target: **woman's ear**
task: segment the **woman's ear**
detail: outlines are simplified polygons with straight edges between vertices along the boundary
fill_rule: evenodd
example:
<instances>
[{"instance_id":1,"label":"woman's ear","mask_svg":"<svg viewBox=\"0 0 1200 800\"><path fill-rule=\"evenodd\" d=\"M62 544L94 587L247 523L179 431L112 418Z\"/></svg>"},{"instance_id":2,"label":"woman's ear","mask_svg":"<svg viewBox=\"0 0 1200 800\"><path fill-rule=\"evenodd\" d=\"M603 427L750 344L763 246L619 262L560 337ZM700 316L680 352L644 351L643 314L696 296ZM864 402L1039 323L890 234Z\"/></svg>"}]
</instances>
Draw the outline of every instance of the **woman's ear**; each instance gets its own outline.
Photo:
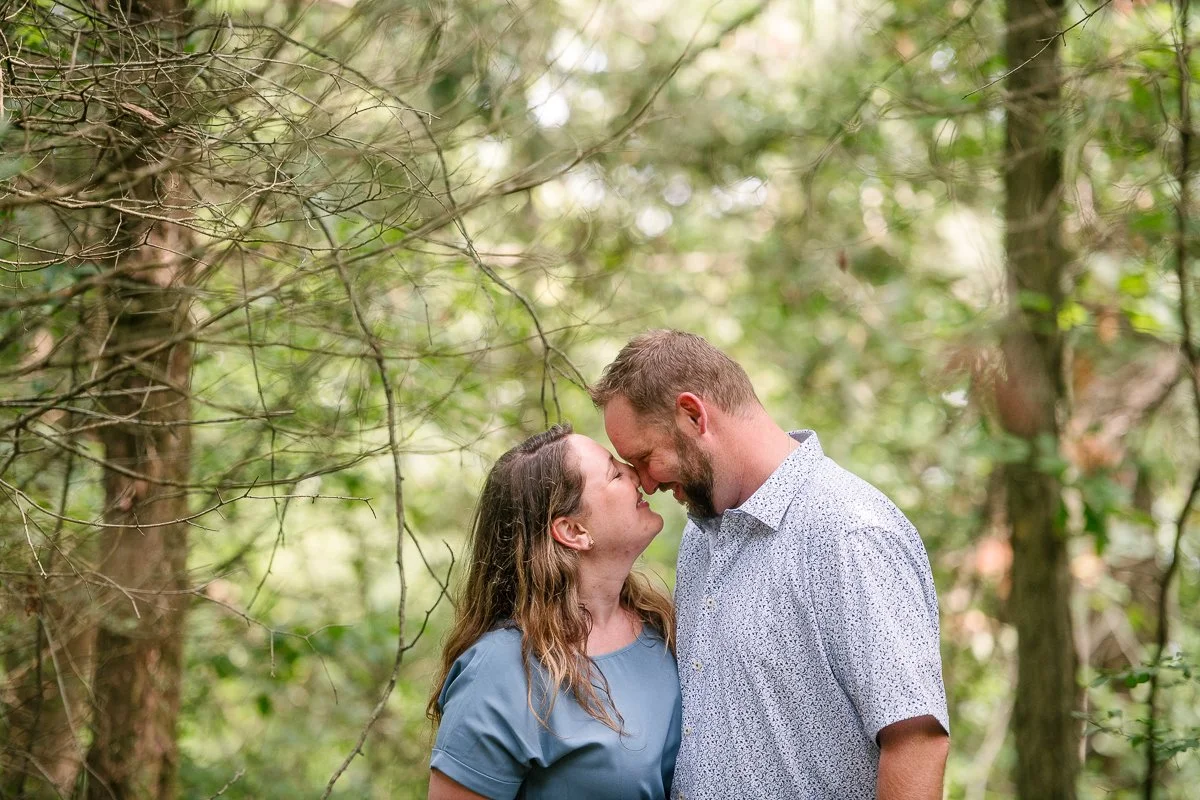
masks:
<instances>
[{"instance_id":1,"label":"woman's ear","mask_svg":"<svg viewBox=\"0 0 1200 800\"><path fill-rule=\"evenodd\" d=\"M570 549L582 552L589 550L594 546L594 541L585 528L576 520L569 517L557 517L551 522L550 530L552 538L560 544Z\"/></svg>"}]
</instances>

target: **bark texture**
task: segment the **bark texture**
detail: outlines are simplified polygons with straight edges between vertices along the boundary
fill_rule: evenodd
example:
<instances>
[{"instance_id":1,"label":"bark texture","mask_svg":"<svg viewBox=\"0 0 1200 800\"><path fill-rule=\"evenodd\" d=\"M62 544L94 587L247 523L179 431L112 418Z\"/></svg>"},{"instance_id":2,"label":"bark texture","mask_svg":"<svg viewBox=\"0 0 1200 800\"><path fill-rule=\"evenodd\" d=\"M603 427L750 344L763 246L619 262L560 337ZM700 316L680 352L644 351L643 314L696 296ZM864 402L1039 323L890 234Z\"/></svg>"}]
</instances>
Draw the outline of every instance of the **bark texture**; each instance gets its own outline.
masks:
<instances>
[{"instance_id":1,"label":"bark texture","mask_svg":"<svg viewBox=\"0 0 1200 800\"><path fill-rule=\"evenodd\" d=\"M130 207L147 210L153 218L114 213L111 223L128 237L104 291L103 309L108 334L96 355L106 370L120 369L106 385L106 411L119 421L100 429L105 461L105 528L100 538L99 572L106 586L97 636L93 697L93 741L87 759L87 796L96 800L164 800L175 797L178 762L176 727L180 707L185 613L189 596L186 577L188 486L191 459L190 400L192 345L189 339L193 236L187 228L170 220L186 219L191 202L181 175L160 172L129 187ZM122 4L127 19L139 24L149 37L142 47L153 49L154 35L168 36L180 30L186 13L184 0L144 0ZM183 144L172 139L172 125L152 121L144 126L133 124L126 133L141 146L135 160L143 165L172 159ZM176 107L188 75L158 69L139 90L152 94L158 108Z\"/></svg>"},{"instance_id":2,"label":"bark texture","mask_svg":"<svg viewBox=\"0 0 1200 800\"><path fill-rule=\"evenodd\" d=\"M84 755L83 735L89 720L88 688L91 678L95 639L95 630L85 589L80 585L43 593L31 584L28 588L27 612L34 646L31 653L13 650L5 655L7 724L3 737L5 742L4 775L0 785L0 796L36 800L70 796L80 772Z\"/></svg>"},{"instance_id":3,"label":"bark texture","mask_svg":"<svg viewBox=\"0 0 1200 800\"><path fill-rule=\"evenodd\" d=\"M188 516L186 487L190 457L190 434L187 425L171 425L189 419L188 385L191 366L191 344L182 342L160 350L109 386L129 392L109 401L109 411L131 421L104 429L106 522L114 525L103 532L99 572L110 586L103 594L103 612L97 636L94 684L94 740L88 756L89 798L163 799L174 797L178 756L175 732L180 703L183 633L188 594L186 576L187 540L186 523L171 522ZM135 354L177 337L187 320L186 293L179 287L135 281L111 288L110 299L115 315L110 346L117 351Z\"/></svg>"},{"instance_id":4,"label":"bark texture","mask_svg":"<svg viewBox=\"0 0 1200 800\"><path fill-rule=\"evenodd\" d=\"M1075 798L1080 723L1073 715L1077 707L1076 662L1069 602L1071 586L1066 535L1059 481L1044 465L1044 457L1058 453L1060 406L1065 397L1062 338L1056 321L1063 301L1065 254L1061 239L1062 171L1061 52L1062 2L1058 0L1008 0L1006 53L1010 71L1006 88L1007 143L1004 168L1007 266L1012 312L1002 345L1006 370L998 390L998 407L1005 429L1029 442L1028 457L1003 468L1013 549L1011 615L1018 632L1018 677L1012 722L1017 746L1017 790L1020 798L1053 800Z\"/></svg>"}]
</instances>

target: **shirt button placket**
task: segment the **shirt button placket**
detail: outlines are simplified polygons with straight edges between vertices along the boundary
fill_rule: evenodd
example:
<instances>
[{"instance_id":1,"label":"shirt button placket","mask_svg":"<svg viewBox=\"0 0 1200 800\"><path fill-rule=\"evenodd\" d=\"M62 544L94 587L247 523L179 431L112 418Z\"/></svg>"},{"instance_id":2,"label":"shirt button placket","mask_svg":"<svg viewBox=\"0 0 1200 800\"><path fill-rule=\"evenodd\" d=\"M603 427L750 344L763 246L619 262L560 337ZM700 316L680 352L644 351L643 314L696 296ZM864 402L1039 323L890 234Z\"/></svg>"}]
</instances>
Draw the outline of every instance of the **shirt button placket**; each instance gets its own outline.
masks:
<instances>
[{"instance_id":1,"label":"shirt button placket","mask_svg":"<svg viewBox=\"0 0 1200 800\"><path fill-rule=\"evenodd\" d=\"M694 673L692 680L703 688L699 696L704 698L702 712L691 720L700 725L713 714L711 706L716 696L707 681L712 678L713 670L706 670L704 661L699 657L699 653L715 653L714 642L719 638L716 630L717 620L714 611L716 606L715 597L726 566L726 560L718 543L723 537L718 536L711 553L698 615L697 629L702 631L698 644L703 643L694 652L691 667ZM697 730L691 725L687 725L684 730L685 737L692 738ZM698 747L700 742L693 742L692 747ZM683 800L684 796L681 792L678 797Z\"/></svg>"}]
</instances>

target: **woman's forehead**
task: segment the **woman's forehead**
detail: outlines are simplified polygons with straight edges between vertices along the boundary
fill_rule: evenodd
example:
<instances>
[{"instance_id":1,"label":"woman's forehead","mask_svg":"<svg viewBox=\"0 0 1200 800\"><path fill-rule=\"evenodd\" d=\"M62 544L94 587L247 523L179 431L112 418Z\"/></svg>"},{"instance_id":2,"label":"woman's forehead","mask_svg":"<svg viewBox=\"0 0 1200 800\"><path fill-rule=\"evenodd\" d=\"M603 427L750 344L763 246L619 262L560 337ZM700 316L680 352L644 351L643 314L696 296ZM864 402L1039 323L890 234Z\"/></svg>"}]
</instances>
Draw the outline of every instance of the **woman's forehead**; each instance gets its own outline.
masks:
<instances>
[{"instance_id":1,"label":"woman's forehead","mask_svg":"<svg viewBox=\"0 0 1200 800\"><path fill-rule=\"evenodd\" d=\"M591 438L580 434L571 434L571 443L576 452L580 457L582 468L586 470L590 465L592 468L605 466L611 458L609 451Z\"/></svg>"}]
</instances>

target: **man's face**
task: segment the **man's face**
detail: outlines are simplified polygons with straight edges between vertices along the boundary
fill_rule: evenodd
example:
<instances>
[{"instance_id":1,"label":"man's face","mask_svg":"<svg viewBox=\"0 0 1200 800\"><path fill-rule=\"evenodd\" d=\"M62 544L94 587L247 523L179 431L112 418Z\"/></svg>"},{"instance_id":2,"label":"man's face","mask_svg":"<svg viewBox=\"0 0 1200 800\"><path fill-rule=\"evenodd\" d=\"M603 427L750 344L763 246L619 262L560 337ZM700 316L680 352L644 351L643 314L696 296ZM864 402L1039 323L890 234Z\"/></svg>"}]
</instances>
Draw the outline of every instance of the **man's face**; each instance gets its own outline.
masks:
<instances>
[{"instance_id":1,"label":"man's face","mask_svg":"<svg viewBox=\"0 0 1200 800\"><path fill-rule=\"evenodd\" d=\"M644 492L668 491L694 515L705 517L716 515L712 497L714 473L710 457L672 421L657 422L637 413L625 398L617 397L608 403L604 410L605 430L619 455L636 469Z\"/></svg>"}]
</instances>

